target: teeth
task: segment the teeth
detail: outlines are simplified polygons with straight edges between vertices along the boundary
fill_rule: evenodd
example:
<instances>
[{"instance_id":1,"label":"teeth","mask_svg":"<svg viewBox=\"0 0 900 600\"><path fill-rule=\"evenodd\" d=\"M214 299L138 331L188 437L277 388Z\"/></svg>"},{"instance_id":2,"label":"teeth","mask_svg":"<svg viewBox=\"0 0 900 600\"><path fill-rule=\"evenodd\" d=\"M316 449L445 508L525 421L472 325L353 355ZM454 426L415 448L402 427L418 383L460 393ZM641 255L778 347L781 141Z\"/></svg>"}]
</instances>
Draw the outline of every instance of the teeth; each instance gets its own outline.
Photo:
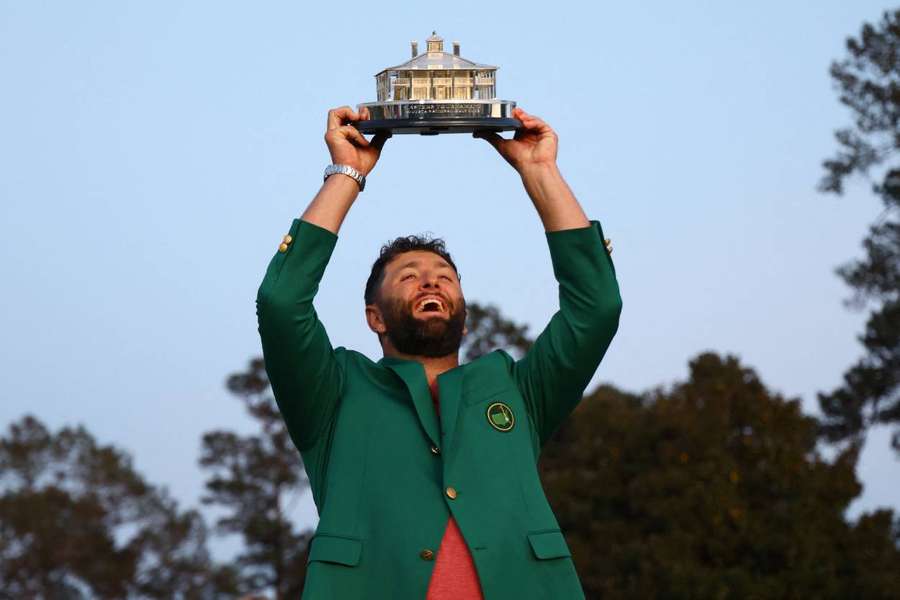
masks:
<instances>
[{"instance_id":1,"label":"teeth","mask_svg":"<svg viewBox=\"0 0 900 600\"><path fill-rule=\"evenodd\" d=\"M420 312L424 310L424 307L428 304L432 302L438 304L439 310L443 311L444 307L443 302L439 299L435 297L426 297L421 300L417 305L416 310Z\"/></svg>"}]
</instances>

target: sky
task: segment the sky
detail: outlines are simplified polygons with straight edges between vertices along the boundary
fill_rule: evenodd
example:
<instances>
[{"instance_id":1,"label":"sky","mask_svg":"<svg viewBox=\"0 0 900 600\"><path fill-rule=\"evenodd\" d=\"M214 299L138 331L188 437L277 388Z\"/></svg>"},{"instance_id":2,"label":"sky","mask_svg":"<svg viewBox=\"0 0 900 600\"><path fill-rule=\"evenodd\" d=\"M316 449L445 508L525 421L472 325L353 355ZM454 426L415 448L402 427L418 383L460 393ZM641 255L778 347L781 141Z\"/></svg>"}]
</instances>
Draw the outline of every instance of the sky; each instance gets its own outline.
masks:
<instances>
[{"instance_id":1,"label":"sky","mask_svg":"<svg viewBox=\"0 0 900 600\"><path fill-rule=\"evenodd\" d=\"M841 198L817 192L822 160L835 153L834 130L851 123L827 76L830 62L843 56L845 39L892 6L874 1L572 3L429 3L27 2L0 1L0 279L4 288L0 313L0 428L30 413L54 427L82 423L101 441L128 449L138 469L189 507L202 496L203 476L197 464L201 434L212 429L253 430L238 400L226 393L224 379L261 353L253 301L267 264L290 225L317 191L329 158L323 139L327 109L375 100L375 73L408 59L410 40L423 41L434 29L472 61L498 65L498 95L545 119L560 135L559 167L590 217L599 220L612 243L624 307L618 334L594 379L638 393L685 379L689 359L706 350L735 354L771 388L817 414L816 392L831 390L863 350L857 339L866 315L843 306L850 292L833 270L862 253L860 242L881 210L868 181L855 180ZM400 234L428 232L444 237L461 271L467 300L494 304L538 334L558 306L543 230L515 172L484 142L461 134L393 137L343 227L315 304L333 342L380 358L380 347L365 325L361 292L380 244ZM889 449L888 431L872 431L858 468L865 492L851 507L850 516L881 506L900 508L899 461ZM294 509L298 524L315 525L315 510L307 493Z\"/></svg>"}]
</instances>

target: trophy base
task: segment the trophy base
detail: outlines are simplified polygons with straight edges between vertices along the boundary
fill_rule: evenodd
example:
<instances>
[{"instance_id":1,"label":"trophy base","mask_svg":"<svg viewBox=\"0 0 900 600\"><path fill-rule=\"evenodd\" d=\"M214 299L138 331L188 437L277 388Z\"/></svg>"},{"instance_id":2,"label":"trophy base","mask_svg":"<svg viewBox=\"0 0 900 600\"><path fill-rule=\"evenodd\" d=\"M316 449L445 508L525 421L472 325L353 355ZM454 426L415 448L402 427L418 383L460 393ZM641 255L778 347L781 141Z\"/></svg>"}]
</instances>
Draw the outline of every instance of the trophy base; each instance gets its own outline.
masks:
<instances>
[{"instance_id":1,"label":"trophy base","mask_svg":"<svg viewBox=\"0 0 900 600\"><path fill-rule=\"evenodd\" d=\"M358 104L358 111L367 110L369 119L352 123L360 132L367 134L386 131L395 134L407 134L436 135L446 133L471 133L477 131L510 131L522 127L522 123L511 116L515 101L493 100L441 100L395 101Z\"/></svg>"}]
</instances>

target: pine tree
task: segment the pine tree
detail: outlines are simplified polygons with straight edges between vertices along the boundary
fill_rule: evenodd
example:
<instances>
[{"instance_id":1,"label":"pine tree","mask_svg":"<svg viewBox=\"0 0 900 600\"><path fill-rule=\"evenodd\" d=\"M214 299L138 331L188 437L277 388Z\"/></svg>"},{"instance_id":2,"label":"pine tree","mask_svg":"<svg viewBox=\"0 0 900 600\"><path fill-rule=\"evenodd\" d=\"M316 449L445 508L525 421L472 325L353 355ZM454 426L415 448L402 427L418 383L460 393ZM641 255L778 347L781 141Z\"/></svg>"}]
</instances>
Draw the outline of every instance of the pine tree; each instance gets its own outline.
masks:
<instances>
[{"instance_id":1,"label":"pine tree","mask_svg":"<svg viewBox=\"0 0 900 600\"><path fill-rule=\"evenodd\" d=\"M840 149L835 157L824 162L826 173L819 187L824 191L841 195L846 180L855 174L875 179L874 192L881 198L884 209L863 242L866 257L842 267L837 272L854 291L853 304L859 308L870 308L869 318L860 339L865 351L863 357L845 373L843 384L833 391L818 395L823 415L821 434L829 441L849 440L858 444L869 426L879 424L900 425L900 218L900 164L897 153L900 148L900 14L899 10L885 13L878 25L865 24L858 38L847 39L847 57L831 65L831 76L840 94L840 100L852 112L853 126L835 132ZM891 439L895 450L900 451L900 432L898 428Z\"/></svg>"}]
</instances>

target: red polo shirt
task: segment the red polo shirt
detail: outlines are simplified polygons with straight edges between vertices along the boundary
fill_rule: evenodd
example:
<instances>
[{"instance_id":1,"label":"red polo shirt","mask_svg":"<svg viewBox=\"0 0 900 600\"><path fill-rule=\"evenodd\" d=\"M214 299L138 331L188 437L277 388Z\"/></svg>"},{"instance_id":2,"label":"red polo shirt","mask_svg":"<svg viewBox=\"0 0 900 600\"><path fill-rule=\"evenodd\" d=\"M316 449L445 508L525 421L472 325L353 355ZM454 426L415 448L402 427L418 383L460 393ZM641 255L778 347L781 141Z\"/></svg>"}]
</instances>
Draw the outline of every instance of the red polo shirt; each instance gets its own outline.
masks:
<instances>
[{"instance_id":1,"label":"red polo shirt","mask_svg":"<svg viewBox=\"0 0 900 600\"><path fill-rule=\"evenodd\" d=\"M436 555L436 560L428 590L426 600L483 600L480 584L472 556L454 518L450 516L439 548ZM436 413L440 417L437 382L435 381L430 387Z\"/></svg>"}]
</instances>

